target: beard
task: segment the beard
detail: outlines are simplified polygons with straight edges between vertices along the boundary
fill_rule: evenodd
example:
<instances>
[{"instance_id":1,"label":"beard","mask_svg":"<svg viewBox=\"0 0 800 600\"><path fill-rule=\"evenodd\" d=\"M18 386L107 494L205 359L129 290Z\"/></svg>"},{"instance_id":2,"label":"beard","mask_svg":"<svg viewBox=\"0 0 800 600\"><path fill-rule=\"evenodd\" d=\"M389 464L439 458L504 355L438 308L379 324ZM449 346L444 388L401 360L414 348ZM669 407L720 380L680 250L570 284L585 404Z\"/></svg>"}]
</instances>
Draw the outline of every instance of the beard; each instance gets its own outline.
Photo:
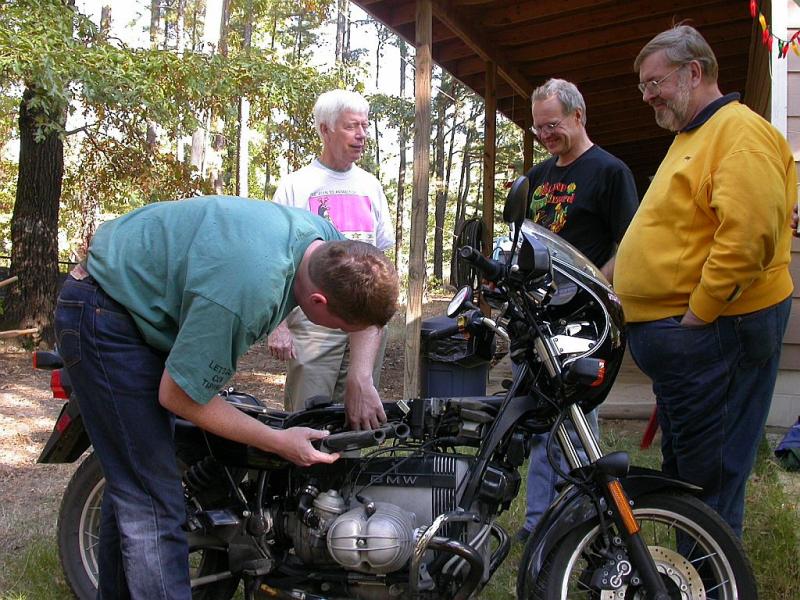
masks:
<instances>
[{"instance_id":1,"label":"beard","mask_svg":"<svg viewBox=\"0 0 800 600\"><path fill-rule=\"evenodd\" d=\"M687 121L689 117L690 91L689 87L685 81L680 81L677 90L675 97L670 100L664 102L664 110L655 112L655 118L658 125L663 128L673 132L679 131L683 127L688 124Z\"/></svg>"}]
</instances>

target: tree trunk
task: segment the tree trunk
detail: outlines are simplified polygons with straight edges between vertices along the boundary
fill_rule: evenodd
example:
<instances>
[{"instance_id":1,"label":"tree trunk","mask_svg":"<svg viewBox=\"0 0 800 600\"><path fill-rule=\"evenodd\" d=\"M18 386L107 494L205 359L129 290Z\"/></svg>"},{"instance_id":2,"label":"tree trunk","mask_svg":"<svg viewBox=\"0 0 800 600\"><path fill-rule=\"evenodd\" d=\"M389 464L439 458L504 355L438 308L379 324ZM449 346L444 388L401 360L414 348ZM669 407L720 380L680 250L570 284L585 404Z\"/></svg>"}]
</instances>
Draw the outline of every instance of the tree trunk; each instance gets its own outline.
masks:
<instances>
[{"instance_id":1,"label":"tree trunk","mask_svg":"<svg viewBox=\"0 0 800 600\"><path fill-rule=\"evenodd\" d=\"M406 162L407 129L404 122L400 124L398 139L399 151L399 166L397 184L397 189L395 245L395 268L399 271L400 266L404 264L402 260L402 248L404 213L405 182ZM400 84L399 97L403 99L405 92L406 64L408 52L405 41L400 40L399 44L400 56Z\"/></svg>"},{"instance_id":2,"label":"tree trunk","mask_svg":"<svg viewBox=\"0 0 800 600\"><path fill-rule=\"evenodd\" d=\"M222 194L224 190L224 159L223 154L226 144L224 135L225 125L223 118L219 115L212 114L210 118L210 145L206 159L209 166L209 176L215 194ZM228 41L231 5L231 0L223 0L219 28L219 35L217 47L219 52L223 57L228 55Z\"/></svg>"},{"instance_id":3,"label":"tree trunk","mask_svg":"<svg viewBox=\"0 0 800 600\"><path fill-rule=\"evenodd\" d=\"M455 82L451 87L451 91L455 102L452 124L450 131L450 140L449 140L444 183L445 195L448 196L453 162L455 145L454 140L457 127L458 115L458 98L455 93L456 89Z\"/></svg>"},{"instance_id":4,"label":"tree trunk","mask_svg":"<svg viewBox=\"0 0 800 600\"><path fill-rule=\"evenodd\" d=\"M151 0L151 18L149 32L150 49L156 49L158 46L158 38L161 14L160 0ZM147 125L146 140L147 145L150 152L155 152L157 144L157 134L155 122L148 121Z\"/></svg>"},{"instance_id":5,"label":"tree trunk","mask_svg":"<svg viewBox=\"0 0 800 600\"><path fill-rule=\"evenodd\" d=\"M444 159L446 110L448 104L449 84L452 80L443 73L442 91L437 95L436 104L436 124L437 130L435 144L435 164L434 169L436 181L435 214L434 239L434 257L433 274L439 281L443 281L443 238L446 203L447 198L444 183Z\"/></svg>"},{"instance_id":6,"label":"tree trunk","mask_svg":"<svg viewBox=\"0 0 800 600\"><path fill-rule=\"evenodd\" d=\"M57 132L50 132L40 143L34 140L37 118L64 123L66 118L66 106L55 115L45 115L35 109L30 111L27 103L36 95L34 90L26 87L19 111L19 125L20 139L18 179L16 197L11 224L11 274L19 276L19 281L11 287L5 301L5 324L24 329L36 327L40 329L42 341L51 345L54 341L52 318L58 286L58 216L64 166L63 141Z\"/></svg>"},{"instance_id":7,"label":"tree trunk","mask_svg":"<svg viewBox=\"0 0 800 600\"><path fill-rule=\"evenodd\" d=\"M335 62L338 64L345 64L347 59L346 49L347 47L347 31L349 27L348 21L349 9L349 0L337 0L337 16L336 20L337 26L336 31Z\"/></svg>"},{"instance_id":8,"label":"tree trunk","mask_svg":"<svg viewBox=\"0 0 800 600\"><path fill-rule=\"evenodd\" d=\"M219 53L224 56L227 56L228 52L228 33L230 20L231 4L231 0L223 0L219 32L219 38L218 45Z\"/></svg>"},{"instance_id":9,"label":"tree trunk","mask_svg":"<svg viewBox=\"0 0 800 600\"><path fill-rule=\"evenodd\" d=\"M456 212L454 224L454 233L459 232L463 223L466 219L465 215L466 211L466 200L470 184L471 159L470 155L473 133L472 129L468 128L466 134L463 150L461 171L457 199ZM451 260L450 282L452 286L457 287L458 283L456 280L456 265L457 255L453 253Z\"/></svg>"},{"instance_id":10,"label":"tree trunk","mask_svg":"<svg viewBox=\"0 0 800 600\"><path fill-rule=\"evenodd\" d=\"M149 32L150 49L156 49L158 45L158 37L161 12L159 0L151 0L151 18Z\"/></svg>"},{"instance_id":11,"label":"tree trunk","mask_svg":"<svg viewBox=\"0 0 800 600\"><path fill-rule=\"evenodd\" d=\"M204 163L206 151L205 148L208 128L202 126L193 132L191 140L190 165L197 169L200 178L204 178ZM194 2L192 17L191 32L191 52L197 52L204 36L205 30L204 26L206 11L206 6L205 2ZM207 118L203 116L200 122L206 122Z\"/></svg>"},{"instance_id":12,"label":"tree trunk","mask_svg":"<svg viewBox=\"0 0 800 600\"><path fill-rule=\"evenodd\" d=\"M249 146L250 130L249 125L250 103L247 97L239 97L238 122L237 159L236 194L245 197L249 197ZM251 46L253 23L253 7L252 0L248 0L247 4L243 35L243 52L248 53Z\"/></svg>"},{"instance_id":13,"label":"tree trunk","mask_svg":"<svg viewBox=\"0 0 800 600\"><path fill-rule=\"evenodd\" d=\"M267 199L269 195L272 171L272 117L272 111L268 111L266 119L265 134L265 156L264 165L265 177L263 194L263 198ZM275 50L277 27L277 17L273 15L272 20L272 24L270 36L270 49Z\"/></svg>"},{"instance_id":14,"label":"tree trunk","mask_svg":"<svg viewBox=\"0 0 800 600\"><path fill-rule=\"evenodd\" d=\"M177 0L176 15L176 50L178 55L182 57L185 46L184 38L185 22L186 0Z\"/></svg>"},{"instance_id":15,"label":"tree trunk","mask_svg":"<svg viewBox=\"0 0 800 600\"><path fill-rule=\"evenodd\" d=\"M111 22L111 6L107 5L103 5L101 9L100 26L100 30L103 35L107 38L109 34Z\"/></svg>"},{"instance_id":16,"label":"tree trunk","mask_svg":"<svg viewBox=\"0 0 800 600\"><path fill-rule=\"evenodd\" d=\"M388 38L388 30L378 22L375 22L377 36L376 55L375 84L375 89L380 90L380 80L381 60L383 52L383 48ZM374 120L375 155L376 175L380 177L381 158L380 149L380 128L379 120L376 116Z\"/></svg>"},{"instance_id":17,"label":"tree trunk","mask_svg":"<svg viewBox=\"0 0 800 600\"><path fill-rule=\"evenodd\" d=\"M83 191L81 195L80 212L79 237L80 242L71 259L81 259L87 255L90 242L96 230L101 209L99 198L95 190L90 185L88 189Z\"/></svg>"},{"instance_id":18,"label":"tree trunk","mask_svg":"<svg viewBox=\"0 0 800 600\"><path fill-rule=\"evenodd\" d=\"M176 52L178 56L183 56L184 48L184 33L186 0L177 0L176 7L175 33L176 39ZM176 130L175 138L176 144L176 159L179 164L183 164L185 160L185 156L184 137L182 131ZM166 44L166 35L165 37L165 46Z\"/></svg>"},{"instance_id":19,"label":"tree trunk","mask_svg":"<svg viewBox=\"0 0 800 600\"><path fill-rule=\"evenodd\" d=\"M199 22L199 16L205 16L205 3L197 2L193 3L191 30L190 38L191 44L191 52L198 52L199 41L202 37L202 26Z\"/></svg>"}]
</instances>

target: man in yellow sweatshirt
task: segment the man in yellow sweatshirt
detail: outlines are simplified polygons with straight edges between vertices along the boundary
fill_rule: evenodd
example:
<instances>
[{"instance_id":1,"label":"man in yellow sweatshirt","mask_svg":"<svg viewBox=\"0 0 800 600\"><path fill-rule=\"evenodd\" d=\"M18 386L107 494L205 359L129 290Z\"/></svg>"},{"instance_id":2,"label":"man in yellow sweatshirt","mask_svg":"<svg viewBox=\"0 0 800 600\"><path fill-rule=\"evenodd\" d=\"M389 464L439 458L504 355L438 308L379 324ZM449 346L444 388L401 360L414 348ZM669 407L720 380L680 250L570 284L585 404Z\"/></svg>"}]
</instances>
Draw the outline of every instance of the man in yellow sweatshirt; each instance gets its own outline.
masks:
<instances>
[{"instance_id":1,"label":"man in yellow sweatshirt","mask_svg":"<svg viewBox=\"0 0 800 600\"><path fill-rule=\"evenodd\" d=\"M769 123L739 102L739 94L722 95L717 84L718 63L706 40L691 26L678 26L654 37L639 53L634 64L643 98L654 110L657 123L676 135L618 249L614 283L628 320L629 346L635 362L652 379L662 434L663 470L703 488L702 498L725 519L739 536L742 531L745 487L770 406L793 289L789 271L792 209L797 199L795 163L786 139Z\"/></svg>"}]
</instances>

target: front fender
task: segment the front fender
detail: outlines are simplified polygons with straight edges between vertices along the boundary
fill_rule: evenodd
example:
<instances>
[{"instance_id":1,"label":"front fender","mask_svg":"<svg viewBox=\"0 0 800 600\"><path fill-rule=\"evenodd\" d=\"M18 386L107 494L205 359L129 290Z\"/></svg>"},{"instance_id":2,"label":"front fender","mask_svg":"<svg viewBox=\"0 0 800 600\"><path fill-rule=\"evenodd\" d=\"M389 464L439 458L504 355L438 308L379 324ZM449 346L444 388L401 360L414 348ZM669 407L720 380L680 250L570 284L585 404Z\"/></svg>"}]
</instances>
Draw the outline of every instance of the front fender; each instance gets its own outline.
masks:
<instances>
[{"instance_id":1,"label":"front fender","mask_svg":"<svg viewBox=\"0 0 800 600\"><path fill-rule=\"evenodd\" d=\"M598 514L595 505L587 495L570 483L563 490L544 514L527 542L520 565L518 577L518 590L531 589L545 560L564 536L574 529L595 518ZM628 476L619 478L630 500L635 502L638 497L662 490L678 490L695 494L702 490L699 487L667 476L660 471L634 466L629 469ZM605 501L601 498L601 507L605 506Z\"/></svg>"}]
</instances>

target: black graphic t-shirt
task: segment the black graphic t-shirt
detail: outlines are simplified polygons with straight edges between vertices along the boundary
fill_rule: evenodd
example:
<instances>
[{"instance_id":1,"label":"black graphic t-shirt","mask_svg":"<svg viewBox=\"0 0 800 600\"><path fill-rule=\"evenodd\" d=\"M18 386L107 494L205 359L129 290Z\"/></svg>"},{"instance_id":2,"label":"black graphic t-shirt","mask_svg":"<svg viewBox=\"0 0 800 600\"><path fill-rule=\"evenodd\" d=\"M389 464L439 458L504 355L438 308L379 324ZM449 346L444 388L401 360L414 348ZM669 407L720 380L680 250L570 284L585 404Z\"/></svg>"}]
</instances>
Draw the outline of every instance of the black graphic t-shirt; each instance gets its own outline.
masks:
<instances>
[{"instance_id":1,"label":"black graphic t-shirt","mask_svg":"<svg viewBox=\"0 0 800 600\"><path fill-rule=\"evenodd\" d=\"M625 163L596 145L593 146L569 165L562 167L556 165L557 157L553 157L533 167L527 174L530 184L531 193L528 216L536 222L556 233L583 253L598 267L602 267L613 255L614 245L620 242L638 206L638 198L632 173Z\"/></svg>"}]
</instances>

